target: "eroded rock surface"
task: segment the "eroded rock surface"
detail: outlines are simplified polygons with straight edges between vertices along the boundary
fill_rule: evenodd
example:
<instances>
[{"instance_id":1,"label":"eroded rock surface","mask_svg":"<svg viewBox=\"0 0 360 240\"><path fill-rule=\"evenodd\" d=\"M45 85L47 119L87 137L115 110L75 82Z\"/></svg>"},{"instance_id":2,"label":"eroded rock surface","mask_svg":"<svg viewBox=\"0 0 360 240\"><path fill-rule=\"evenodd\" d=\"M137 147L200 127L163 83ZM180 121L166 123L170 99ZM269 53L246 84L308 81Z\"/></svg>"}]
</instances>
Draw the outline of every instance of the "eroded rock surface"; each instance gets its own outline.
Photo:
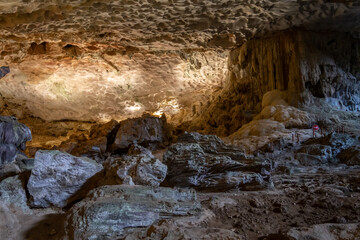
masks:
<instances>
[{"instance_id":1,"label":"eroded rock surface","mask_svg":"<svg viewBox=\"0 0 360 240\"><path fill-rule=\"evenodd\" d=\"M25 150L26 146L26 142L31 140L32 138L30 129L25 125L17 121L15 117L10 117L0 116L0 165L2 164L11 162L15 160L15 157L18 151Z\"/></svg>"},{"instance_id":2,"label":"eroded rock surface","mask_svg":"<svg viewBox=\"0 0 360 240\"><path fill-rule=\"evenodd\" d=\"M304 142L304 146L300 148L296 154L295 153L295 158L300 161L301 164L308 165L314 165L328 163L335 163L339 161L336 157L341 151L349 148L356 140L347 134L338 134L334 132L324 137L309 139L308 141ZM345 163L345 156L343 160ZM349 158L349 164L351 161Z\"/></svg>"},{"instance_id":3,"label":"eroded rock surface","mask_svg":"<svg viewBox=\"0 0 360 240\"><path fill-rule=\"evenodd\" d=\"M333 108L350 111L359 111L360 102L359 93L360 85L359 78L359 39L344 33L339 34L335 33L323 34L295 29L267 36L263 38L250 40L238 48L231 51L229 57L229 70L225 87L217 95L209 105L199 106L199 113L193 121L194 128L220 135L229 135L251 120L262 111L262 115L275 118L289 127L294 126L303 127L309 117L305 113L295 109L273 106L266 109L262 102L268 92L276 90L282 92L278 94L288 105L297 107L306 106L323 108L327 105ZM300 121L289 121L293 115L301 115Z\"/></svg>"},{"instance_id":4,"label":"eroded rock surface","mask_svg":"<svg viewBox=\"0 0 360 240\"><path fill-rule=\"evenodd\" d=\"M27 187L32 199L32 205L36 207L47 207L52 206L63 207L67 205L67 200L79 190L86 182L88 180L97 173L102 170L102 166L91 159L76 157L66 153L58 151L48 151L38 150L35 156L35 164L28 182Z\"/></svg>"},{"instance_id":5,"label":"eroded rock surface","mask_svg":"<svg viewBox=\"0 0 360 240\"><path fill-rule=\"evenodd\" d=\"M161 118L150 116L144 116L140 118L128 119L121 122L119 127L114 141L111 147L112 151L127 149L134 143L136 143L140 145L153 147L163 143L167 142L171 136L165 118Z\"/></svg>"},{"instance_id":6,"label":"eroded rock surface","mask_svg":"<svg viewBox=\"0 0 360 240\"><path fill-rule=\"evenodd\" d=\"M296 240L310 239L317 240L325 240L348 239L356 239L360 238L360 224L318 224L320 225L315 225L311 227L305 228L296 228L292 229L288 232L288 236Z\"/></svg>"},{"instance_id":7,"label":"eroded rock surface","mask_svg":"<svg viewBox=\"0 0 360 240\"><path fill-rule=\"evenodd\" d=\"M191 190L176 190L168 188L154 188L146 186L137 186L119 185L117 186L106 186L96 189L89 193L88 197L72 207L67 218L67 232L70 238L79 239L111 239L123 237L128 228L137 228L149 226L158 220L182 216L187 216L197 214L200 210L200 205L197 201L195 192Z\"/></svg>"},{"instance_id":8,"label":"eroded rock surface","mask_svg":"<svg viewBox=\"0 0 360 240\"><path fill-rule=\"evenodd\" d=\"M137 145L133 145L129 150L129 152L121 157L110 157L104 164L106 171L106 177L111 184L118 183L133 185L133 184L140 185L145 185L157 187L163 182L166 176L167 172L167 166L158 159L154 157L151 151L147 149Z\"/></svg>"},{"instance_id":9,"label":"eroded rock surface","mask_svg":"<svg viewBox=\"0 0 360 240\"><path fill-rule=\"evenodd\" d=\"M194 188L210 191L223 191L231 188L246 190L263 189L269 187L269 182L260 173L265 164L251 159L247 159L244 154L240 149L227 145L219 138L213 135L203 135L195 133L187 133L179 137L178 142L170 146L164 156L164 163L168 165L168 178L170 183L176 186L187 187L196 187Z\"/></svg>"},{"instance_id":10,"label":"eroded rock surface","mask_svg":"<svg viewBox=\"0 0 360 240\"><path fill-rule=\"evenodd\" d=\"M6 205L13 208L17 208L21 209L24 213L30 214L32 212L30 209L27 204L27 198L23 181L17 176L13 177L10 177L5 179L0 182L0 202L1 202Z\"/></svg>"}]
</instances>

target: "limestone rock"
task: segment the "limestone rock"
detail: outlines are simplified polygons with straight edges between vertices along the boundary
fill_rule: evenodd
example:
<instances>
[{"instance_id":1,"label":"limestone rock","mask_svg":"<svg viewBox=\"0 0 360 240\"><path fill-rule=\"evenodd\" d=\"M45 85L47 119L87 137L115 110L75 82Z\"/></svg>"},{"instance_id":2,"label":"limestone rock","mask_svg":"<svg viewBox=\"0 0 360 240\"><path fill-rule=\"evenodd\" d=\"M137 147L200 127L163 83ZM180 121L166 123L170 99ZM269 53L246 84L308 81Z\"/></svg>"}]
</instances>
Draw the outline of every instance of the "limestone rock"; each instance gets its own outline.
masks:
<instances>
[{"instance_id":1,"label":"limestone rock","mask_svg":"<svg viewBox=\"0 0 360 240\"><path fill-rule=\"evenodd\" d=\"M168 139L166 128L166 120L159 118L151 116L144 116L140 118L127 119L121 122L115 138L115 140L111 148L112 150L125 149L129 147L134 143L146 146L154 144L159 144L164 142Z\"/></svg>"},{"instance_id":2,"label":"limestone rock","mask_svg":"<svg viewBox=\"0 0 360 240\"><path fill-rule=\"evenodd\" d=\"M291 107L307 106L313 109L322 100L335 109L351 111L359 111L360 105L359 91L360 87L359 76L359 49L360 40L347 34L330 33L326 35L309 31L289 30L275 34L271 34L263 38L248 41L240 47L232 50L229 56L229 64L228 81L224 88L215 96L213 101L198 110L201 114L192 121L193 128L203 130L223 136L231 134L250 121L262 110L264 115L271 115L287 126L304 126L309 123L309 116L305 113ZM276 98L265 94L274 91L282 97ZM274 105L271 106L262 104L263 99ZM283 105L284 101L290 106L274 107L276 105Z\"/></svg>"},{"instance_id":3,"label":"limestone rock","mask_svg":"<svg viewBox=\"0 0 360 240\"><path fill-rule=\"evenodd\" d=\"M32 139L31 132L29 128L23 124L17 121L15 118L11 117L0 116L0 144L12 144L14 145L21 150L25 150L26 145L25 145L27 141L29 141Z\"/></svg>"},{"instance_id":4,"label":"limestone rock","mask_svg":"<svg viewBox=\"0 0 360 240\"><path fill-rule=\"evenodd\" d=\"M6 239L13 239L13 231L19 229L19 221L18 217L11 212L7 206L0 203L0 228L1 238Z\"/></svg>"},{"instance_id":5,"label":"limestone rock","mask_svg":"<svg viewBox=\"0 0 360 240\"><path fill-rule=\"evenodd\" d=\"M19 150L25 150L26 146L26 142L32 140L31 132L29 128L23 124L17 121L15 117L10 117L0 116L0 165L14 161L15 157Z\"/></svg>"},{"instance_id":6,"label":"limestone rock","mask_svg":"<svg viewBox=\"0 0 360 240\"><path fill-rule=\"evenodd\" d=\"M295 154L295 159L299 160L303 165L313 165L329 163L335 163L339 160L335 157L340 153L340 151L344 150L348 148L353 144L355 140L347 134L342 134L332 133L324 137L318 138L314 138L310 139L304 143L303 147Z\"/></svg>"},{"instance_id":7,"label":"limestone rock","mask_svg":"<svg viewBox=\"0 0 360 240\"><path fill-rule=\"evenodd\" d=\"M196 200L196 193L192 190L176 190L168 188L154 188L146 186L137 186L120 185L116 186L105 186L91 191L87 197L72 207L67 218L67 233L70 239L114 239L123 237L125 232L134 228L146 227L161 219L166 219L179 216L186 216L195 214L200 211L200 205Z\"/></svg>"},{"instance_id":8,"label":"limestone rock","mask_svg":"<svg viewBox=\"0 0 360 240\"><path fill-rule=\"evenodd\" d=\"M17 154L16 157L15 161L1 165L0 166L0 181L8 177L16 175L23 172L30 171L31 171L34 165L34 159L27 158L27 157L21 154Z\"/></svg>"},{"instance_id":9,"label":"limestone rock","mask_svg":"<svg viewBox=\"0 0 360 240\"><path fill-rule=\"evenodd\" d=\"M16 156L17 150L15 145L11 144L0 144L0 165L1 165L12 162L14 161Z\"/></svg>"},{"instance_id":10,"label":"limestone rock","mask_svg":"<svg viewBox=\"0 0 360 240\"><path fill-rule=\"evenodd\" d=\"M13 176L21 172L20 168L13 162L5 164L4 164L0 166L0 181L8 177Z\"/></svg>"},{"instance_id":11,"label":"limestone rock","mask_svg":"<svg viewBox=\"0 0 360 240\"><path fill-rule=\"evenodd\" d=\"M8 206L19 208L25 213L30 213L32 212L28 206L27 203L27 199L26 194L23 183L20 179L18 175L14 177L10 177L5 179L0 182L0 202Z\"/></svg>"},{"instance_id":12,"label":"limestone rock","mask_svg":"<svg viewBox=\"0 0 360 240\"><path fill-rule=\"evenodd\" d=\"M242 239L241 236L233 231L226 229L206 227L194 227L191 223L187 226L183 226L179 223L180 227L176 225L176 221L167 221L165 220L158 224L154 224L146 229L136 231L127 235L123 240L136 240L140 239L149 240L163 240L165 235L168 239L177 240L191 240L195 239L210 240L216 239L237 240Z\"/></svg>"},{"instance_id":13,"label":"limestone rock","mask_svg":"<svg viewBox=\"0 0 360 240\"><path fill-rule=\"evenodd\" d=\"M326 223L328 224L322 224L316 225L306 228L293 228L286 234L290 237L295 240L303 240L307 239L318 240L326 240L349 239L360 239L360 225L355 223L351 224L332 224Z\"/></svg>"},{"instance_id":14,"label":"limestone rock","mask_svg":"<svg viewBox=\"0 0 360 240\"><path fill-rule=\"evenodd\" d=\"M179 142L170 146L164 156L164 161L168 166L168 181L176 186L187 187L196 187L194 188L210 191L224 191L228 189L236 188L246 190L266 188L268 184L260 173L263 166L262 164L250 159L246 159L241 150L224 144L218 137L210 135L202 135L198 133L188 133L178 138Z\"/></svg>"},{"instance_id":15,"label":"limestone rock","mask_svg":"<svg viewBox=\"0 0 360 240\"><path fill-rule=\"evenodd\" d=\"M88 180L97 173L102 170L102 166L90 159L77 157L71 155L60 151L48 151L38 150L35 156L35 161L33 169L27 185L29 192L32 197L32 205L38 207L47 207L53 205L59 207L63 207L67 205L67 200L80 189L85 183Z\"/></svg>"},{"instance_id":16,"label":"limestone rock","mask_svg":"<svg viewBox=\"0 0 360 240\"><path fill-rule=\"evenodd\" d=\"M163 180L165 179L167 171L167 166L157 159L153 155L150 150L137 145L133 145L129 150L128 154L121 157L115 158L110 158L106 161L104 165L106 169L106 178L119 178L119 180L114 182L126 184L146 185L158 187Z\"/></svg>"}]
</instances>

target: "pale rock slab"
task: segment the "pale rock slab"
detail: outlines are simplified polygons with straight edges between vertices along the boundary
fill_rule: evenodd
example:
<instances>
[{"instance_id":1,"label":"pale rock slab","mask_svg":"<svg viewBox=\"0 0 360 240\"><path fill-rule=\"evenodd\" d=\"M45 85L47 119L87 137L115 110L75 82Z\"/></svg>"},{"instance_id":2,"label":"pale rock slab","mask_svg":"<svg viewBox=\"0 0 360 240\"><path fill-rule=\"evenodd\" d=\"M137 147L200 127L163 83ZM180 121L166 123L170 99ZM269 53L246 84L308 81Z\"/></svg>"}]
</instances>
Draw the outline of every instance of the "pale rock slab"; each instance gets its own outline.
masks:
<instances>
[{"instance_id":1,"label":"pale rock slab","mask_svg":"<svg viewBox=\"0 0 360 240\"><path fill-rule=\"evenodd\" d=\"M80 189L90 178L103 169L101 165L90 159L77 157L70 155L70 154L58 151L50 151L38 150L35 156L35 161L33 169L27 185L29 192L32 197L32 205L36 207L47 207L52 206L63 207L67 205L67 200Z\"/></svg>"},{"instance_id":2,"label":"pale rock slab","mask_svg":"<svg viewBox=\"0 0 360 240\"><path fill-rule=\"evenodd\" d=\"M156 188L145 186L113 185L115 186L105 186L91 191L87 197L72 207L67 217L67 234L72 239L116 239L124 236L127 230L132 230L152 225L156 220L167 219L182 216L188 216L200 213L201 207L196 198L196 193L192 190L186 190L166 188Z\"/></svg>"}]
</instances>

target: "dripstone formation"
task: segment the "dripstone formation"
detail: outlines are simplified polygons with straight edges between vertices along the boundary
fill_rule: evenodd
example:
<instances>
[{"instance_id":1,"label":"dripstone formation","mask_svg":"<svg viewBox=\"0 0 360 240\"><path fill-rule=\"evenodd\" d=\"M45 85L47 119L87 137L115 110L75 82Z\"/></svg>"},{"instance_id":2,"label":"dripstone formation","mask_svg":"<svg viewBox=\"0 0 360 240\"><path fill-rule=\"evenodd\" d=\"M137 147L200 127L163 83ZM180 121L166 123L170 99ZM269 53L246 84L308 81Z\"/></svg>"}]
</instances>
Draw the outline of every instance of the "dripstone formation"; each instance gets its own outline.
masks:
<instances>
[{"instance_id":1,"label":"dripstone formation","mask_svg":"<svg viewBox=\"0 0 360 240\"><path fill-rule=\"evenodd\" d=\"M115 0L111 1L89 0L9 0L0 2L0 238L10 240L196 240L200 239L255 240L360 240L360 1L334 0L329 1L271 0Z\"/></svg>"}]
</instances>

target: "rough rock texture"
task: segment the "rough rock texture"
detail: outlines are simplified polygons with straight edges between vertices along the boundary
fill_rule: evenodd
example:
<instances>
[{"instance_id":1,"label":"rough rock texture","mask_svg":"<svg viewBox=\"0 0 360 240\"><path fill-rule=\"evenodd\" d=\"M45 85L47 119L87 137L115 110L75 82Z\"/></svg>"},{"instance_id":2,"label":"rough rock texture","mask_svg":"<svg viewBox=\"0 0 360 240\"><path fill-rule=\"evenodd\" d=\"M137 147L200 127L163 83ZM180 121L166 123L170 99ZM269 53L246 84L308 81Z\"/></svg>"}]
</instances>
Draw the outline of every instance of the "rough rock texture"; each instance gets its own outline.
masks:
<instances>
[{"instance_id":1,"label":"rough rock texture","mask_svg":"<svg viewBox=\"0 0 360 240\"><path fill-rule=\"evenodd\" d=\"M121 122L119 127L114 141L111 147L112 151L130 148L130 146L134 143L145 146L149 146L161 144L168 142L171 135L170 131L166 122L166 118L161 118L150 116L144 116L140 118L128 119Z\"/></svg>"},{"instance_id":2,"label":"rough rock texture","mask_svg":"<svg viewBox=\"0 0 360 240\"><path fill-rule=\"evenodd\" d=\"M27 203L27 199L25 190L23 182L20 180L18 176L14 176L16 177L10 177L5 179L0 182L0 201L1 203L14 208L18 208L22 210L23 212L28 214L32 212L28 206Z\"/></svg>"},{"instance_id":3,"label":"rough rock texture","mask_svg":"<svg viewBox=\"0 0 360 240\"><path fill-rule=\"evenodd\" d=\"M18 227L19 221L17 217L12 213L6 205L0 204L0 227L1 237L5 239L11 239L10 237L12 236L12 232L15 228L17 231Z\"/></svg>"},{"instance_id":4,"label":"rough rock texture","mask_svg":"<svg viewBox=\"0 0 360 240\"><path fill-rule=\"evenodd\" d=\"M255 153L259 151L271 152L275 150L280 150L285 146L297 142L301 142L312 137L311 127L315 120L315 115L289 105L286 99L286 91L273 90L264 94L261 105L263 110L249 123L242 125L242 127L232 134L225 138L223 138L225 142L239 147L249 153Z\"/></svg>"},{"instance_id":5,"label":"rough rock texture","mask_svg":"<svg viewBox=\"0 0 360 240\"><path fill-rule=\"evenodd\" d=\"M16 159L15 158L17 151L16 146L11 144L0 144L0 163L1 165L12 162Z\"/></svg>"},{"instance_id":6,"label":"rough rock texture","mask_svg":"<svg viewBox=\"0 0 360 240\"><path fill-rule=\"evenodd\" d=\"M103 124L95 124L90 127L88 137L84 133L78 134L73 134L65 141L61 142L61 144L55 148L58 150L64 151L76 156L87 155L90 153L97 153L101 155L110 150L110 148L113 143L118 129L120 125L116 120L112 120L108 122Z\"/></svg>"},{"instance_id":7,"label":"rough rock texture","mask_svg":"<svg viewBox=\"0 0 360 240\"><path fill-rule=\"evenodd\" d=\"M137 145L133 145L129 150L128 154L121 157L116 158L110 157L104 164L106 172L106 176L109 180L109 182L116 182L124 184L128 184L145 185L157 187L163 182L166 176L167 172L167 166L158 159L154 157L151 151L147 149ZM111 180L115 178L115 180Z\"/></svg>"},{"instance_id":8,"label":"rough rock texture","mask_svg":"<svg viewBox=\"0 0 360 240\"><path fill-rule=\"evenodd\" d=\"M31 140L32 138L30 129L25 125L17 121L15 117L10 117L0 116L0 165L14 161L18 150L25 150L26 146L26 142Z\"/></svg>"},{"instance_id":9,"label":"rough rock texture","mask_svg":"<svg viewBox=\"0 0 360 240\"><path fill-rule=\"evenodd\" d=\"M0 66L10 66L11 70L0 82L0 92L8 100L28 109L33 115L48 120L73 119L80 120L109 120L113 118L120 120L127 118L140 116L144 110L155 113L164 111L170 115L181 114L182 110L188 114L196 113L201 104L206 105L210 93L222 87L226 69L226 49L236 47L253 37L262 36L267 33L299 26L312 30L351 32L353 36L359 36L359 4L355 1L309 1L283 0L201 1L193 0L129 1L119 0L110 2L83 0L66 1L62 0L47 1L23 0L13 0L0 3Z\"/></svg>"},{"instance_id":10,"label":"rough rock texture","mask_svg":"<svg viewBox=\"0 0 360 240\"><path fill-rule=\"evenodd\" d=\"M335 163L339 160L335 157L343 150L345 150L355 143L355 139L347 134L342 134L332 133L324 137L312 139L310 139L304 143L303 147L299 149L295 155L295 159L296 159L301 163L305 165L314 165L326 163Z\"/></svg>"},{"instance_id":11,"label":"rough rock texture","mask_svg":"<svg viewBox=\"0 0 360 240\"><path fill-rule=\"evenodd\" d=\"M17 105L25 112L48 121L59 120L97 121L106 122L112 119L120 121L128 118L139 117L146 111L160 116L164 112L168 114L169 118L179 114L192 113L192 103L205 103L211 98L210 93L222 87L225 78L227 53L223 51L191 50L181 50L152 52L137 50L133 50L117 45L105 47L101 44L97 50L88 50L88 46L84 46L87 51L81 56L72 58L65 55L60 43L50 43L46 54L36 55L25 54L25 59L19 63L14 64L11 72L1 79L0 86L0 92L6 101ZM173 121L181 121L180 116Z\"/></svg>"},{"instance_id":12,"label":"rough rock texture","mask_svg":"<svg viewBox=\"0 0 360 240\"><path fill-rule=\"evenodd\" d=\"M0 143L3 144L12 144L14 145L21 150L25 150L26 146L26 142L31 140L32 138L30 129L25 125L17 121L16 118L10 117L0 116Z\"/></svg>"},{"instance_id":13,"label":"rough rock texture","mask_svg":"<svg viewBox=\"0 0 360 240\"><path fill-rule=\"evenodd\" d=\"M159 240L164 239L165 235L167 237L165 239L182 240L187 240L198 239L207 240L218 239L237 240L242 239L240 235L231 230L219 228L208 223L214 219L215 215L213 212L207 209L203 209L201 213L194 216L185 217L179 218L168 219L157 222L153 224L145 229L136 230L132 233L126 235L125 240L135 240L139 239L150 240Z\"/></svg>"},{"instance_id":14,"label":"rough rock texture","mask_svg":"<svg viewBox=\"0 0 360 240\"><path fill-rule=\"evenodd\" d=\"M0 181L8 177L12 176L17 175L24 172L31 171L34 165L34 159L27 158L27 157L20 154L19 154L17 155L16 156L16 160L13 162L7 163L0 166Z\"/></svg>"},{"instance_id":15,"label":"rough rock texture","mask_svg":"<svg viewBox=\"0 0 360 240\"><path fill-rule=\"evenodd\" d=\"M360 238L360 224L327 224L321 224L306 228L295 228L290 230L287 235L295 240L303 240L307 239L318 240L326 240L349 239L356 239Z\"/></svg>"},{"instance_id":16,"label":"rough rock texture","mask_svg":"<svg viewBox=\"0 0 360 240\"><path fill-rule=\"evenodd\" d=\"M67 233L71 239L115 239L121 237L125 233L128 228L136 228L149 226L158 220L181 216L186 216L195 214L200 211L200 205L196 200L196 195L194 191L190 190L176 190L168 188L153 188L145 186L137 186L120 185L116 186L106 186L96 189L89 193L88 197L72 207L67 218Z\"/></svg>"},{"instance_id":17,"label":"rough rock texture","mask_svg":"<svg viewBox=\"0 0 360 240\"><path fill-rule=\"evenodd\" d=\"M360 103L359 47L360 41L350 35L341 33L330 33L324 34L301 30L290 30L259 39L254 39L247 42L240 47L231 51L228 64L229 70L226 85L210 105L200 108L199 117L194 119L193 123L196 129L201 129L223 135L227 135L235 131L244 124L252 120L254 116L262 110L266 112L272 112L277 110L263 109L262 100L267 92L275 90L282 91L277 93L291 106L314 105L319 99L323 99L334 108L351 111L360 111Z\"/></svg>"},{"instance_id":18,"label":"rough rock texture","mask_svg":"<svg viewBox=\"0 0 360 240\"><path fill-rule=\"evenodd\" d=\"M170 183L176 186L187 187L195 187L196 189L210 191L223 191L229 189L236 189L249 190L262 189L269 186L269 179L265 180L261 173L261 169L266 165L251 159L247 159L241 150L224 144L222 140L216 136L212 135L202 135L198 133L187 133L180 137L177 143L170 146L164 156L164 162L168 167L168 178Z\"/></svg>"},{"instance_id":19,"label":"rough rock texture","mask_svg":"<svg viewBox=\"0 0 360 240\"><path fill-rule=\"evenodd\" d=\"M106 40L110 43L119 43L115 41L125 44L152 49L172 49L177 47L196 48L207 45L212 46L231 47L258 32L272 31L289 28L291 26L306 26L310 28L329 29L358 32L359 17L358 19L359 4L352 1L317 1L313 2L276 0L272 1L253 1L245 0L238 2L229 0L223 1L145 1L141 2L117 1L109 2L78 0L69 2L61 0L57 0L53 2L41 1L12 1L1 4L1 22L0 26L3 32L1 37L7 39L13 35L28 36L28 38L40 38L39 32L41 32L44 39L52 40L58 36L51 34L59 31L63 40L69 40L69 45L64 44L67 54L74 56L80 55L84 51L76 47L77 43L81 43L90 37L96 42L102 42ZM48 44L32 43L28 52L32 54L42 54L47 50ZM318 23L321 19L325 23L321 25Z\"/></svg>"},{"instance_id":20,"label":"rough rock texture","mask_svg":"<svg viewBox=\"0 0 360 240\"><path fill-rule=\"evenodd\" d=\"M88 180L97 173L102 170L102 166L90 159L76 157L66 153L58 151L46 151L38 150L35 156L35 164L28 182L27 187L32 199L32 205L36 207L48 207L53 205L59 207L63 207L67 205L67 200L79 190L86 182Z\"/></svg>"}]
</instances>

